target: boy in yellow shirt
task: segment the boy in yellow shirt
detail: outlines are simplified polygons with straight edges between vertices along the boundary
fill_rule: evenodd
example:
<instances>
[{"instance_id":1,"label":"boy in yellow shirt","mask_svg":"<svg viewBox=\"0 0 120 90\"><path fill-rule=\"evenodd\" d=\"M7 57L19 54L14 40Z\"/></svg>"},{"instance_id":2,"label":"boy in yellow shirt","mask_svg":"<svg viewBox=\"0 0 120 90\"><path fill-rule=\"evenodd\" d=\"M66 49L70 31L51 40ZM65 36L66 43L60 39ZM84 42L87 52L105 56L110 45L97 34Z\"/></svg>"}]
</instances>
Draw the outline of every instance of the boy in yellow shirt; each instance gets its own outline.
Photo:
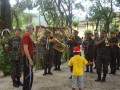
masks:
<instances>
[{"instance_id":1,"label":"boy in yellow shirt","mask_svg":"<svg viewBox=\"0 0 120 90\"><path fill-rule=\"evenodd\" d=\"M69 67L72 68L72 90L76 90L77 86L79 89L80 90L84 89L83 88L83 78L84 66L87 65L88 62L87 61L85 58L80 56L80 48L81 47L77 46L73 48L74 55L70 60L68 64Z\"/></svg>"}]
</instances>

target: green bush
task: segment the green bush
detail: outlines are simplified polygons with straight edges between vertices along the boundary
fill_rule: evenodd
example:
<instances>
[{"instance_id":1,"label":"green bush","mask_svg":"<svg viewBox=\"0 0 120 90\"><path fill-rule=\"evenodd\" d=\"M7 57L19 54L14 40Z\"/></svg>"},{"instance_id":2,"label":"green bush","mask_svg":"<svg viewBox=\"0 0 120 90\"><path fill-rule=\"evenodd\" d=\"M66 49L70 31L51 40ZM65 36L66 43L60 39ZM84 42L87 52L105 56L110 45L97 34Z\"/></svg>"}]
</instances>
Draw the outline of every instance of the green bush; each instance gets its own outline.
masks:
<instances>
[{"instance_id":1,"label":"green bush","mask_svg":"<svg viewBox=\"0 0 120 90\"><path fill-rule=\"evenodd\" d=\"M2 71L5 77L6 76L9 74L10 74L11 68L9 60L9 53L2 51L0 51L0 71Z\"/></svg>"}]
</instances>

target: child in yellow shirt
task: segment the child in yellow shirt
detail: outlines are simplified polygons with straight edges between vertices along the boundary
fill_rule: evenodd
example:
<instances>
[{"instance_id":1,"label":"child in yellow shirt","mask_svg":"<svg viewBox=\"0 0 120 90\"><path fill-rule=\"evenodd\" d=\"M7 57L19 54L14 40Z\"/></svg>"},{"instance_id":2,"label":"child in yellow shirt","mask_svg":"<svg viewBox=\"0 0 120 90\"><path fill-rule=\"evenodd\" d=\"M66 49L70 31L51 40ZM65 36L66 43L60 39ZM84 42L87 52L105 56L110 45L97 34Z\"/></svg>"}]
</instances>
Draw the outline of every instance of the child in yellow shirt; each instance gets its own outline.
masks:
<instances>
[{"instance_id":1,"label":"child in yellow shirt","mask_svg":"<svg viewBox=\"0 0 120 90\"><path fill-rule=\"evenodd\" d=\"M85 58L80 56L80 48L81 47L77 46L73 48L74 55L70 60L68 64L69 67L72 68L72 90L76 90L77 86L79 89L80 90L82 90L84 85L83 84L83 75L84 69L83 71L85 64L86 66L88 62L87 61Z\"/></svg>"}]
</instances>

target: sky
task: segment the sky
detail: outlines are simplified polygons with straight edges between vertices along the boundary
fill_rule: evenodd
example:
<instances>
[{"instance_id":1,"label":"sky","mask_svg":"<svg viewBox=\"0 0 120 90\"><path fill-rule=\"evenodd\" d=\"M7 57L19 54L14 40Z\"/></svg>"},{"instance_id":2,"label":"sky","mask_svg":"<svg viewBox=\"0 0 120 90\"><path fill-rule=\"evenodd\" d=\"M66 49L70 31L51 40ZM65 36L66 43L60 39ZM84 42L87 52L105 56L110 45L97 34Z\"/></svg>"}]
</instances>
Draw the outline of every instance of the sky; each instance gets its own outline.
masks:
<instances>
[{"instance_id":1,"label":"sky","mask_svg":"<svg viewBox=\"0 0 120 90\"><path fill-rule=\"evenodd\" d=\"M82 3L85 7L85 12L84 12L80 10L74 10L74 12L73 12L76 18L80 20L84 20L86 16L87 15L89 14L87 13L88 11L87 12L88 9L90 5L90 2L86 2L86 0L82 0L82 2ZM29 11L27 10L25 10L25 12L38 13L40 12L35 8L34 9ZM15 0L10 0L11 5L13 5L17 2ZM118 11L120 12L120 9L119 9L115 7L115 11L119 12ZM77 1L81 1L81 0L75 0Z\"/></svg>"},{"instance_id":2,"label":"sky","mask_svg":"<svg viewBox=\"0 0 120 90\"><path fill-rule=\"evenodd\" d=\"M81 20L85 19L86 14L87 13L80 10L74 10L74 12L73 12L77 19ZM32 13L39 13L39 11L35 8L32 10L29 11ZM14 6L12 5L16 4L16 1L14 0L10 0L11 5ZM87 3L83 2L83 5L87 6ZM30 12L27 10L25 10L25 12ZM79 1L80 0L78 0L78 1Z\"/></svg>"}]
</instances>

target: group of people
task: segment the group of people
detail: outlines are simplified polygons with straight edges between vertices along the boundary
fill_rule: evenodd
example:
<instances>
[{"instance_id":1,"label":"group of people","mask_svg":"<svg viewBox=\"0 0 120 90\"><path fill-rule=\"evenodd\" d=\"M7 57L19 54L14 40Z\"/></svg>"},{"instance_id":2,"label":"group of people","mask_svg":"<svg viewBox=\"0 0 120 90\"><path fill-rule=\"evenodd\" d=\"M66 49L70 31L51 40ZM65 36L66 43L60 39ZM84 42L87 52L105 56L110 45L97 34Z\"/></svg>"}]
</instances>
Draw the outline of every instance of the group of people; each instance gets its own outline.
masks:
<instances>
[{"instance_id":1,"label":"group of people","mask_svg":"<svg viewBox=\"0 0 120 90\"><path fill-rule=\"evenodd\" d=\"M18 28L14 30L16 31L15 32L13 36L10 36L10 32L9 29L4 29L2 32L2 36L3 36L2 40L2 44L4 52L9 53L9 60L11 67L11 77L13 82L13 86L16 87L23 86L23 90L31 90L33 79L33 55L34 47L34 43L30 36L34 31L34 26L32 24L28 24L26 27L26 32L21 36L23 37L20 37L21 31L22 30ZM23 84L20 80L22 72L23 72Z\"/></svg>"},{"instance_id":2,"label":"group of people","mask_svg":"<svg viewBox=\"0 0 120 90\"><path fill-rule=\"evenodd\" d=\"M95 79L96 82L101 81L101 82L105 82L106 81L106 77L108 73L108 68L108 67L110 63L110 70L109 74L113 74L114 76L116 74L116 70L119 70L120 62L120 34L119 30L113 31L111 31L109 37L108 36L106 31L104 30L103 29L100 33L100 37L99 34L96 30L93 36L93 34L89 31L88 30L85 34L85 39L81 41L82 40L77 38L75 39L71 39L72 44L69 43L71 42L67 43L74 46L72 47L71 45L71 50L74 54L74 56L72 56L68 64L68 65L72 71L72 90L76 90L77 87L81 90L83 89L83 70L84 70L83 66L86 65L86 72L90 72L93 73L93 64L94 64L98 77L97 75L97 79ZM83 50L84 50L84 54L85 58L81 57L80 54L80 49L79 45L81 45ZM71 56L71 51L70 54ZM94 39L93 37L94 36Z\"/></svg>"},{"instance_id":3,"label":"group of people","mask_svg":"<svg viewBox=\"0 0 120 90\"><path fill-rule=\"evenodd\" d=\"M68 66L70 66L70 71L72 72L72 76L69 78L72 79L72 89L75 90L77 86L78 86L80 90L82 90L83 86L83 66L86 65L86 72L93 72L93 65L95 62L95 67L98 75L97 79L94 81L100 81L105 82L106 80L106 76L108 72L108 66L110 62L110 67L111 71L110 74L116 74L116 70L118 70L120 65L120 48L118 45L119 39L120 41L120 32L118 31L119 33L113 32L115 31L110 32L110 36L108 39L106 31L101 31L100 37L97 31L96 30L94 34L94 38L91 36L93 36L91 32L86 32L84 41L78 35L78 31L75 30L72 36L66 39L66 41L65 41L68 46L69 57L69 61ZM23 90L31 90L33 79L33 61L34 43L30 36L34 31L34 27L31 23L26 26L26 32L20 38L21 29L16 29L15 31L15 35L9 38L8 37L9 33L6 29L3 33L4 37L2 41L3 50L10 53L10 62L12 69L11 73L11 77L13 81L13 86L17 87L22 86L23 86ZM63 43L62 37L59 37L59 35L56 35L56 37L52 36L50 30L46 30L45 35L40 39L40 43L42 47L42 51L44 71L43 76L48 75L46 74L53 75L51 69L54 62L55 67L54 70L61 71L61 57L63 52L59 51L53 47L58 43ZM81 57L81 49L80 45L83 48L85 57ZM23 71L23 77L24 75L23 85L20 79L21 75L22 71ZM101 77L102 73L102 69L103 71L103 77ZM22 64L23 66L23 70L22 69Z\"/></svg>"},{"instance_id":4,"label":"group of people","mask_svg":"<svg viewBox=\"0 0 120 90\"><path fill-rule=\"evenodd\" d=\"M93 72L92 67L93 69L92 65L93 67L93 62L95 63L95 67L97 71L98 77L95 81L100 81L105 82L106 80L106 76L108 72L108 66L110 63L110 68L111 70L109 74L116 74L116 70L118 70L120 65L120 50L119 45L120 35L119 31L111 31L109 37L107 36L107 32L103 30L104 31L101 31L100 37L97 31L95 32L94 39L92 38L92 34L91 32L87 32L86 34L86 38L83 42L83 45L85 57L88 61L89 63L90 64L86 66L86 72ZM103 76L101 79L101 75L103 69ZM90 65L90 69L89 71L89 67Z\"/></svg>"}]
</instances>

